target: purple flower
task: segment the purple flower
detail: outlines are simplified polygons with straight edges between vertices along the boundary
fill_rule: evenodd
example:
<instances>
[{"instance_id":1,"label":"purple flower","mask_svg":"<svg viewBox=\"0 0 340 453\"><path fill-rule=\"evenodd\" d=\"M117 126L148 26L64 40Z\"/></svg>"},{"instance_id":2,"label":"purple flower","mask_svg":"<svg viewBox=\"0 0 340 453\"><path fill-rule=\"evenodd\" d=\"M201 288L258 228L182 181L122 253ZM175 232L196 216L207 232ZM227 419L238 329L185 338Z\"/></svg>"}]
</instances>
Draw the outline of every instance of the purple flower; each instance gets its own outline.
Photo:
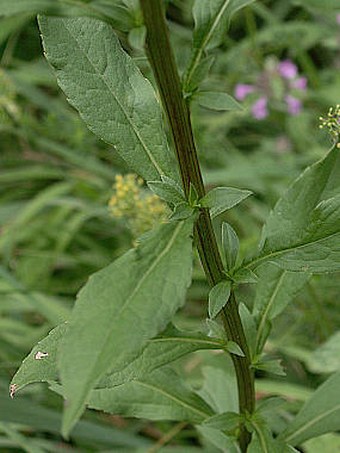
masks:
<instances>
[{"instance_id":1,"label":"purple flower","mask_svg":"<svg viewBox=\"0 0 340 453\"><path fill-rule=\"evenodd\" d=\"M254 92L255 88L253 85L245 84L237 84L235 90L235 95L236 99L241 101L245 99L250 93Z\"/></svg>"},{"instance_id":2,"label":"purple flower","mask_svg":"<svg viewBox=\"0 0 340 453\"><path fill-rule=\"evenodd\" d=\"M290 60L289 59L285 60L284 60L278 64L278 71L281 76L286 79L293 79L297 76L298 72L297 66Z\"/></svg>"},{"instance_id":3,"label":"purple flower","mask_svg":"<svg viewBox=\"0 0 340 453\"><path fill-rule=\"evenodd\" d=\"M267 98L265 97L261 97L254 103L251 109L252 114L255 119L261 120L268 116L267 103Z\"/></svg>"},{"instance_id":4,"label":"purple flower","mask_svg":"<svg viewBox=\"0 0 340 453\"><path fill-rule=\"evenodd\" d=\"M298 99L290 95L287 95L285 98L287 105L288 112L292 115L296 115L300 113L301 107L301 101Z\"/></svg>"},{"instance_id":5,"label":"purple flower","mask_svg":"<svg viewBox=\"0 0 340 453\"><path fill-rule=\"evenodd\" d=\"M302 91L305 91L307 87L307 78L305 77L299 77L291 82L291 87Z\"/></svg>"}]
</instances>

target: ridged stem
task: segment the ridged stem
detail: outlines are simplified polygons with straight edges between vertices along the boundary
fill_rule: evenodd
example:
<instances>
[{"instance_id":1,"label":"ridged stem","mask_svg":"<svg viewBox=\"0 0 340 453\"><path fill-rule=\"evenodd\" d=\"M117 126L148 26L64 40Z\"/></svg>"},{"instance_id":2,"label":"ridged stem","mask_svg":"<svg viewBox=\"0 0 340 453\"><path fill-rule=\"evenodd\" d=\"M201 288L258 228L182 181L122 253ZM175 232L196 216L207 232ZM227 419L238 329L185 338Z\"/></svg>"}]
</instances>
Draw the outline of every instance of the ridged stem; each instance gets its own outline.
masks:
<instances>
[{"instance_id":1,"label":"ridged stem","mask_svg":"<svg viewBox=\"0 0 340 453\"><path fill-rule=\"evenodd\" d=\"M147 30L146 45L147 54L156 80L163 106L170 126L184 190L188 198L190 185L194 186L199 197L206 195L194 140L189 107L183 95L181 84L173 52L170 43L166 21L161 0L140 0L145 25ZM238 343L246 357L232 355L238 385L239 405L240 413L253 413L255 403L254 378L251 366L249 350L238 310L238 306L233 292L222 313L223 323L228 339ZM210 285L214 286L225 278L222 261L220 255L209 212L207 209L201 209L195 227L195 237L201 262ZM239 443L242 451L245 452L250 441L250 434L242 424L240 432Z\"/></svg>"}]
</instances>

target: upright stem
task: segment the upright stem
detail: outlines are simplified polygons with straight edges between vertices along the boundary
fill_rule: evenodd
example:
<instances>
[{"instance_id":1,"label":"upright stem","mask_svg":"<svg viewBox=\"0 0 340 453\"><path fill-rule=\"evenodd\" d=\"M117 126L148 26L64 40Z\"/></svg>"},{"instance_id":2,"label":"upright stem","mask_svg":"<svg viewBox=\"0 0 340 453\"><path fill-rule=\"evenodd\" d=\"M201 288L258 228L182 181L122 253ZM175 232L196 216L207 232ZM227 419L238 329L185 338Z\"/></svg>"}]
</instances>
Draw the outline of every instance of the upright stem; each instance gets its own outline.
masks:
<instances>
[{"instance_id":1,"label":"upright stem","mask_svg":"<svg viewBox=\"0 0 340 453\"><path fill-rule=\"evenodd\" d=\"M181 84L170 42L162 4L162 0L140 0L147 33L146 42L148 57L156 79L164 109L169 122L185 194L188 196L191 184L194 186L200 198L204 196L205 191L193 135L189 108L183 95ZM232 356L238 382L239 408L241 413L250 413L254 411L255 398L253 373L250 366L250 354L234 294L232 294L222 313L224 327L227 334L228 339L235 341L243 351L246 357ZM210 285L213 286L225 278L222 261L219 252L209 212L207 209L201 209L195 227L195 233L199 254L206 275ZM250 438L248 431L242 425L239 440L242 451L246 451Z\"/></svg>"}]
</instances>

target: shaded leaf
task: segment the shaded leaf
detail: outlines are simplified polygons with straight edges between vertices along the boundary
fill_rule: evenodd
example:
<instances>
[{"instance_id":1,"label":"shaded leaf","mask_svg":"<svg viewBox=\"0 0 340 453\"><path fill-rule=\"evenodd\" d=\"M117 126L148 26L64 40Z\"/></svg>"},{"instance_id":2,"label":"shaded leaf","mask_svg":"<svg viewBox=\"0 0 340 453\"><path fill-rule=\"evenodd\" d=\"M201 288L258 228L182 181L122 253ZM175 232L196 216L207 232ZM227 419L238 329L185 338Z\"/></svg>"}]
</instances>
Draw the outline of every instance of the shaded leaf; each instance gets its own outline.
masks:
<instances>
[{"instance_id":1,"label":"shaded leaf","mask_svg":"<svg viewBox=\"0 0 340 453\"><path fill-rule=\"evenodd\" d=\"M204 207L210 208L211 212L211 215L213 218L219 215L225 211L235 206L250 196L252 192L247 190L243 190L235 188L229 187L217 187L208 192L200 201L201 205Z\"/></svg>"}]
</instances>

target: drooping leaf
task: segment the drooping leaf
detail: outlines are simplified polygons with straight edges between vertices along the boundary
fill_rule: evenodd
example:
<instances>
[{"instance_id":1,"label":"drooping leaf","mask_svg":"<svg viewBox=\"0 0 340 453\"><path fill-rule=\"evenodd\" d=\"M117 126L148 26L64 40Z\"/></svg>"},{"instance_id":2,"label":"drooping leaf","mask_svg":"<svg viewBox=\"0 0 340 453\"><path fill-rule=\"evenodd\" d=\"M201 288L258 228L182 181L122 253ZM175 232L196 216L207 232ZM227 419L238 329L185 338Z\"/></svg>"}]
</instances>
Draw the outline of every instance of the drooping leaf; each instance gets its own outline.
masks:
<instances>
[{"instance_id":1,"label":"drooping leaf","mask_svg":"<svg viewBox=\"0 0 340 453\"><path fill-rule=\"evenodd\" d=\"M124 359L121 364L116 364L116 371L103 377L95 388L113 387L141 377L189 353L202 349L222 349L226 346L223 341L208 337L199 333L188 333L180 331L173 327L167 329L163 334L148 341L146 346L141 354L136 359L132 354L133 360L127 366ZM68 327L67 323L63 323L52 330L49 335L42 340L33 348L31 352L26 358L13 378L11 383L14 394L30 383L41 382L50 382L58 380L57 359L57 353L62 337L65 333ZM36 359L36 355L40 352L44 354L40 359Z\"/></svg>"},{"instance_id":2,"label":"drooping leaf","mask_svg":"<svg viewBox=\"0 0 340 453\"><path fill-rule=\"evenodd\" d=\"M215 92L201 91L196 94L196 92L193 99L199 103L203 107L213 110L221 111L242 110L242 106L231 96L226 93L222 92Z\"/></svg>"},{"instance_id":3,"label":"drooping leaf","mask_svg":"<svg viewBox=\"0 0 340 453\"><path fill-rule=\"evenodd\" d=\"M296 272L318 273L340 271L340 196L338 195L339 181L335 180L334 176L338 170L340 162L338 149L334 147L325 158L308 168L293 184L278 202L271 213L263 230L260 255L249 263L248 267L256 267L266 261L274 262L284 269Z\"/></svg>"},{"instance_id":4,"label":"drooping leaf","mask_svg":"<svg viewBox=\"0 0 340 453\"><path fill-rule=\"evenodd\" d=\"M270 331L267 324L284 310L289 303L296 295L311 276L307 273L297 273L289 272L271 263L266 263L257 269L258 281L256 289L256 293L253 312L257 319L258 328L256 338L256 352L260 353Z\"/></svg>"},{"instance_id":5,"label":"drooping leaf","mask_svg":"<svg viewBox=\"0 0 340 453\"><path fill-rule=\"evenodd\" d=\"M161 111L151 84L146 80L132 60L123 50L111 27L107 24L91 18L53 18L41 17L39 21L46 57L56 72L58 82L70 102L78 111L89 128L102 139L112 145L133 170L147 180L159 180L161 175L174 176L174 167L168 147L162 121Z\"/></svg>"},{"instance_id":6,"label":"drooping leaf","mask_svg":"<svg viewBox=\"0 0 340 453\"><path fill-rule=\"evenodd\" d=\"M304 405L293 420L288 424L287 429L279 436L288 443L294 446L298 445L307 440L329 432L338 431L340 428L340 372L333 375L318 388Z\"/></svg>"},{"instance_id":7,"label":"drooping leaf","mask_svg":"<svg viewBox=\"0 0 340 453\"><path fill-rule=\"evenodd\" d=\"M126 384L110 388L93 390L89 397L88 406L95 409L124 416L146 418L152 420L165 420L188 421L194 423L199 423L214 414L213 411L200 397L190 390L180 378L172 369L165 367L165 368L157 370L141 379L137 379Z\"/></svg>"},{"instance_id":8,"label":"drooping leaf","mask_svg":"<svg viewBox=\"0 0 340 453\"><path fill-rule=\"evenodd\" d=\"M176 311L184 302L186 290L191 281L192 253L192 221L164 224L144 237L137 248L131 250L110 265L93 275L79 294L67 331L63 337L59 353L59 364L61 379L68 404L65 410L63 433L68 433L83 411L86 399L89 393L103 375L114 369L116 364L121 364L124 360L131 361L134 353L140 353L147 341L163 330L169 322Z\"/></svg>"},{"instance_id":9,"label":"drooping leaf","mask_svg":"<svg viewBox=\"0 0 340 453\"><path fill-rule=\"evenodd\" d=\"M193 15L195 23L195 27L193 37L193 50L191 60L184 76L184 91L189 93L191 86L191 81L207 49L211 49L218 46L222 42L223 38L226 34L229 23L233 15L240 9L252 3L255 0L196 0L193 7Z\"/></svg>"},{"instance_id":10,"label":"drooping leaf","mask_svg":"<svg viewBox=\"0 0 340 453\"><path fill-rule=\"evenodd\" d=\"M252 193L251 191L245 190L229 187L217 187L208 192L200 201L201 205L204 207L210 208L211 212L211 215L213 218L219 215L225 211L235 206L250 196Z\"/></svg>"},{"instance_id":11,"label":"drooping leaf","mask_svg":"<svg viewBox=\"0 0 340 453\"><path fill-rule=\"evenodd\" d=\"M217 315L227 303L229 299L231 288L231 281L224 280L219 283L213 287L209 293L209 315L213 320Z\"/></svg>"}]
</instances>

